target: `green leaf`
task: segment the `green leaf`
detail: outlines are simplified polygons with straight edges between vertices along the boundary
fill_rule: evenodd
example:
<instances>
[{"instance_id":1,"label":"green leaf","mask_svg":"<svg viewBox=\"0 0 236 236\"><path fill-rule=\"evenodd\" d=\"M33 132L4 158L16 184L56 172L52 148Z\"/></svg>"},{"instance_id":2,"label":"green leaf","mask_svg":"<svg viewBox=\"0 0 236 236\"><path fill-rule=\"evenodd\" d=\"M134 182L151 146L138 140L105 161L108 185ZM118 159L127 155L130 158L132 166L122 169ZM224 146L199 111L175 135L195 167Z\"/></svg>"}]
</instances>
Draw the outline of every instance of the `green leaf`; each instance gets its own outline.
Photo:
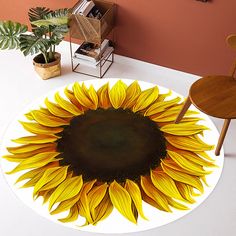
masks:
<instances>
[{"instance_id":1,"label":"green leaf","mask_svg":"<svg viewBox=\"0 0 236 236\"><path fill-rule=\"evenodd\" d=\"M69 11L69 9L67 8L63 8L65 9L58 9L46 15L45 14L45 19L57 18L64 17L68 17Z\"/></svg>"},{"instance_id":2,"label":"green leaf","mask_svg":"<svg viewBox=\"0 0 236 236\"><path fill-rule=\"evenodd\" d=\"M31 22L32 24L38 26L38 27L45 26L56 26L67 25L68 23L68 16L69 10L66 8L62 9L59 9L49 13L44 16L43 18L35 20Z\"/></svg>"},{"instance_id":3,"label":"green leaf","mask_svg":"<svg viewBox=\"0 0 236 236\"><path fill-rule=\"evenodd\" d=\"M34 35L21 35L20 38L20 49L23 53L26 56L30 54L33 55L39 52L43 52L44 53L48 50L50 45L49 44L49 40L44 38L38 37Z\"/></svg>"},{"instance_id":4,"label":"green leaf","mask_svg":"<svg viewBox=\"0 0 236 236\"><path fill-rule=\"evenodd\" d=\"M45 19L34 21L33 20L32 24L37 26L38 27L45 26L56 25L54 26L66 24L68 23L68 17L54 17L50 19Z\"/></svg>"},{"instance_id":5,"label":"green leaf","mask_svg":"<svg viewBox=\"0 0 236 236\"><path fill-rule=\"evenodd\" d=\"M49 31L49 28L44 26L40 26L42 27L36 27L32 29L33 32L36 37L42 37L46 35Z\"/></svg>"},{"instance_id":6,"label":"green leaf","mask_svg":"<svg viewBox=\"0 0 236 236\"><path fill-rule=\"evenodd\" d=\"M59 44L63 39L66 33L68 33L69 28L68 27L67 25L59 25L61 26L57 26L52 29L52 34L51 38L52 44L59 45Z\"/></svg>"},{"instance_id":7,"label":"green leaf","mask_svg":"<svg viewBox=\"0 0 236 236\"><path fill-rule=\"evenodd\" d=\"M21 24L17 22L7 21L0 21L0 49L17 49L19 46L19 38L22 33L25 33L28 29L26 25Z\"/></svg>"},{"instance_id":8,"label":"green leaf","mask_svg":"<svg viewBox=\"0 0 236 236\"><path fill-rule=\"evenodd\" d=\"M29 19L31 23L34 21L40 20L45 18L44 17L48 14L52 12L49 8L43 7L38 7L34 8L30 8L28 13Z\"/></svg>"}]
</instances>

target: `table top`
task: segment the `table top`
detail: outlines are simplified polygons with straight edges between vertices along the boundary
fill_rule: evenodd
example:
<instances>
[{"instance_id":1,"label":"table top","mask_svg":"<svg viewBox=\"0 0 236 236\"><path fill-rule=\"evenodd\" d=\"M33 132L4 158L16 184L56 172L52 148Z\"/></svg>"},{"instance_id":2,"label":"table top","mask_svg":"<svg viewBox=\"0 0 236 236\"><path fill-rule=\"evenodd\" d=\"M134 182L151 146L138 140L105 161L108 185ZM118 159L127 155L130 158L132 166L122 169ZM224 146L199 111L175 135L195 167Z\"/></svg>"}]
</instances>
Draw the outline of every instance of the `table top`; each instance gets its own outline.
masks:
<instances>
[{"instance_id":1,"label":"table top","mask_svg":"<svg viewBox=\"0 0 236 236\"><path fill-rule=\"evenodd\" d=\"M227 76L207 76L195 82L191 87L189 95L191 100L196 107L203 112L207 114L218 118L229 119L236 119L236 81L233 77Z\"/></svg>"},{"instance_id":2,"label":"table top","mask_svg":"<svg viewBox=\"0 0 236 236\"><path fill-rule=\"evenodd\" d=\"M192 236L206 236L211 235L218 236L225 235L230 236L236 234L235 224L236 208L236 203L235 199L236 193L236 173L235 169L236 163L236 149L232 140L236 140L236 123L232 122L225 141L225 164L222 176L214 191L204 203L188 215L170 224L148 231L142 232L142 235L156 235L167 236L171 235ZM91 77L78 74L71 72L69 49L69 44L64 42L59 46L58 50L62 55L62 76L45 81L40 79L34 71L32 64L32 57L24 57L19 51L0 51L0 109L1 113L0 118L0 141L10 120L26 106L30 102L40 96L56 88L76 81L89 80ZM0 229L1 235L8 236L13 236L17 235L22 236L39 236L53 234L60 236L76 236L80 235L87 236L92 233L80 232L58 225L43 218L23 204L11 191L4 178L2 172L0 175L0 187L1 191L0 198ZM187 96L190 85L200 77L189 74L121 56L115 55L115 61L105 76L107 78L125 78L141 80L157 84L171 89L185 96ZM219 119L211 118L220 131L223 121ZM140 233L135 233L131 235L137 235Z\"/></svg>"}]
</instances>

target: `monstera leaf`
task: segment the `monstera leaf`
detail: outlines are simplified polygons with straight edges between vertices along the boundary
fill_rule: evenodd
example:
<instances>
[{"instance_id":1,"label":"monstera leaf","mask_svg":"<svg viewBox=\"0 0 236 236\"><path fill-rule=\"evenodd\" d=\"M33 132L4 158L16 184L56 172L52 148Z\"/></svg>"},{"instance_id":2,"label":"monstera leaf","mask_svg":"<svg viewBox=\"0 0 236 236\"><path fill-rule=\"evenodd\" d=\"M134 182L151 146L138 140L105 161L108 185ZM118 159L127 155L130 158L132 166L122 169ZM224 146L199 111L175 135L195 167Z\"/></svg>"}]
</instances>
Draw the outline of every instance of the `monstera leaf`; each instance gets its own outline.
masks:
<instances>
[{"instance_id":1,"label":"monstera leaf","mask_svg":"<svg viewBox=\"0 0 236 236\"><path fill-rule=\"evenodd\" d=\"M45 19L57 18L64 17L68 17L69 11L71 9L65 8L61 9L58 9L46 15L45 14Z\"/></svg>"},{"instance_id":2,"label":"monstera leaf","mask_svg":"<svg viewBox=\"0 0 236 236\"><path fill-rule=\"evenodd\" d=\"M64 36L68 31L69 30L67 25L59 25L61 26L56 26L52 28L52 34L51 38L52 44L59 45L59 43L63 40Z\"/></svg>"},{"instance_id":3,"label":"monstera leaf","mask_svg":"<svg viewBox=\"0 0 236 236\"><path fill-rule=\"evenodd\" d=\"M17 22L7 21L0 21L0 49L14 49L19 47L19 35L27 31L27 29L28 29L26 25L23 25Z\"/></svg>"},{"instance_id":4,"label":"monstera leaf","mask_svg":"<svg viewBox=\"0 0 236 236\"><path fill-rule=\"evenodd\" d=\"M34 35L38 37L46 37L47 33L49 32L49 28L45 26L37 27L36 25L35 28L32 29Z\"/></svg>"},{"instance_id":5,"label":"monstera leaf","mask_svg":"<svg viewBox=\"0 0 236 236\"><path fill-rule=\"evenodd\" d=\"M64 9L59 9L44 16L44 19L41 19L34 21L31 22L32 24L38 26L36 27L47 26L54 26L67 25L68 21L68 11L70 11L66 8Z\"/></svg>"},{"instance_id":6,"label":"monstera leaf","mask_svg":"<svg viewBox=\"0 0 236 236\"><path fill-rule=\"evenodd\" d=\"M43 7L38 7L34 8L31 8L28 13L29 19L31 23L34 21L40 20L45 18L44 17L48 14L52 12L49 8Z\"/></svg>"},{"instance_id":7,"label":"monstera leaf","mask_svg":"<svg viewBox=\"0 0 236 236\"><path fill-rule=\"evenodd\" d=\"M50 45L49 40L45 38L34 36L36 35L21 35L20 40L20 49L23 53L26 56L30 54L32 55L37 53L40 52L44 53L49 49Z\"/></svg>"}]
</instances>

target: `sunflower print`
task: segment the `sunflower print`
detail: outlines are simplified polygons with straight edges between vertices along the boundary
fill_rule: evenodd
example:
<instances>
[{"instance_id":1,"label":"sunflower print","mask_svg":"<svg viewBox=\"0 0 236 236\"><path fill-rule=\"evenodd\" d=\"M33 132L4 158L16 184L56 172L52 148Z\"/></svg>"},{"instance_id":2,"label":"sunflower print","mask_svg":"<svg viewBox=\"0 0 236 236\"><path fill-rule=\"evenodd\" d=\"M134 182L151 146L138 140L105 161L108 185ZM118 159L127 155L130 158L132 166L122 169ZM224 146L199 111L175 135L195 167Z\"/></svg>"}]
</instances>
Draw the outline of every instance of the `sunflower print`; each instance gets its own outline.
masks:
<instances>
[{"instance_id":1,"label":"sunflower print","mask_svg":"<svg viewBox=\"0 0 236 236\"><path fill-rule=\"evenodd\" d=\"M34 200L42 196L44 203L48 203L48 209L51 215L55 215L67 212L67 216L58 220L64 223L76 221L79 216L84 217L85 221L84 225L95 225L109 216L114 208L128 220L137 225L139 216L148 221L142 206L143 201L160 210L171 213L173 209L188 210L190 205L196 202L195 198L203 193L207 175L212 173L212 169L216 166L213 159L206 153L215 147L205 143L201 138L207 127L198 123L202 119L197 116L197 111L188 111L179 124L173 123L183 103L180 97L170 99L171 91L165 94L160 93L157 85L143 91L136 80L128 86L120 79L111 88L108 82L96 91L93 86L86 87L84 83L74 83L70 89L66 87L63 94L55 93L54 100L45 99L44 106L36 110L32 110L25 115L28 121L19 121L24 128L30 135L11 140L19 145L6 148L9 153L2 158L18 164L8 174L22 173L15 183L24 182L23 188L32 187Z\"/></svg>"}]
</instances>

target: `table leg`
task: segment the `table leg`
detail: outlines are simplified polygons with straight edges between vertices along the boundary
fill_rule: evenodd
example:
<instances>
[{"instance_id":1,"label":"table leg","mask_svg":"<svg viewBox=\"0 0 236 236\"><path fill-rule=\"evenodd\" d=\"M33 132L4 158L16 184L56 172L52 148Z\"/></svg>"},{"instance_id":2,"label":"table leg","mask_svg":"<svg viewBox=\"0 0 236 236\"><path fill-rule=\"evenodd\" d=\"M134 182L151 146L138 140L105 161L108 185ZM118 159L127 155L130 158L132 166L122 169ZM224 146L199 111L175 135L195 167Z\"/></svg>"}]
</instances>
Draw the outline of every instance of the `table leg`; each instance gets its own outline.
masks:
<instances>
[{"instance_id":1,"label":"table leg","mask_svg":"<svg viewBox=\"0 0 236 236\"><path fill-rule=\"evenodd\" d=\"M190 106L191 105L191 101L189 97L190 96L188 96L182 108L175 121L176 124L180 122L186 112Z\"/></svg>"},{"instance_id":2,"label":"table leg","mask_svg":"<svg viewBox=\"0 0 236 236\"><path fill-rule=\"evenodd\" d=\"M221 132L218 142L215 152L215 154L217 157L220 153L221 148L224 141L224 139L226 135L226 133L228 129L231 119L225 119L223 127L221 131Z\"/></svg>"}]
</instances>

